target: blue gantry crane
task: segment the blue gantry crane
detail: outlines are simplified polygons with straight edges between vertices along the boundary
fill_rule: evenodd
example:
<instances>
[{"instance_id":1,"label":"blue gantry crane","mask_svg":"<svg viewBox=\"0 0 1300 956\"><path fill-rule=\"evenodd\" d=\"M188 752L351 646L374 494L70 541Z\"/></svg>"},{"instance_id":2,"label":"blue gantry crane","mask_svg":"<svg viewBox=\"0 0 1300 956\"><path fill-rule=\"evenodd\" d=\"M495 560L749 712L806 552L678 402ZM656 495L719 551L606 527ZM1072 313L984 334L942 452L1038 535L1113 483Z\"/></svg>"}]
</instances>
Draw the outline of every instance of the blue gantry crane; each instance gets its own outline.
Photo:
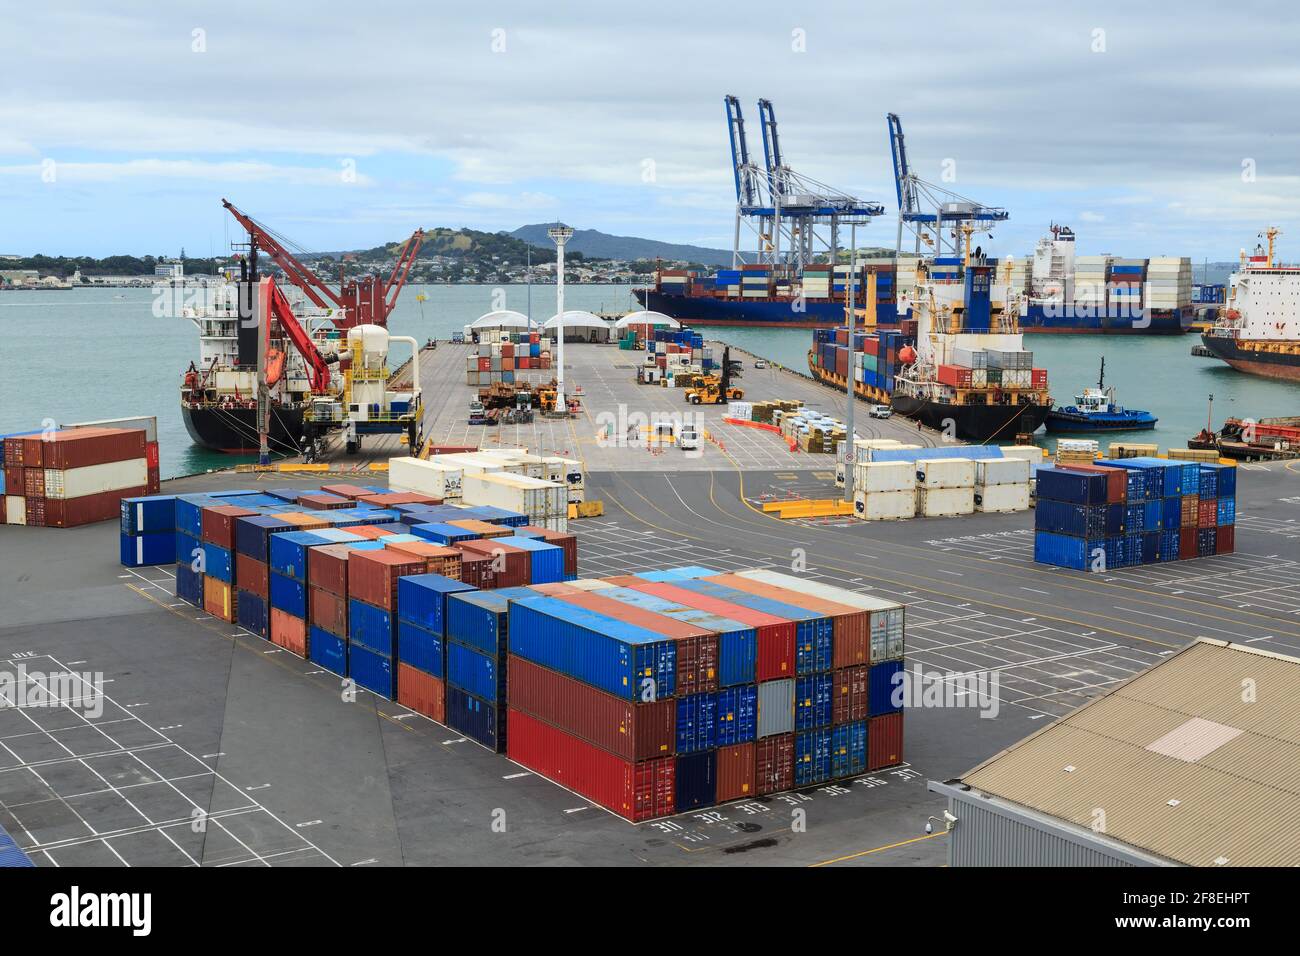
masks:
<instances>
[{"instance_id":1,"label":"blue gantry crane","mask_svg":"<svg viewBox=\"0 0 1300 956\"><path fill-rule=\"evenodd\" d=\"M789 266L798 271L823 255L833 264L839 252L839 230L841 226L863 224L884 213L883 204L862 200L796 172L782 160L775 112L769 99L758 100L765 165L761 168L750 159L739 98L729 94L724 100L728 124L737 200L733 245L733 267L750 257L755 262ZM757 236L756 252L741 252L741 225L745 221Z\"/></svg>"},{"instance_id":2,"label":"blue gantry crane","mask_svg":"<svg viewBox=\"0 0 1300 956\"><path fill-rule=\"evenodd\" d=\"M953 254L958 252L963 234L968 245L970 235L975 231L982 231L1010 218L1005 208L986 206L948 189L920 179L909 166L901 123L897 114L887 114L899 212L896 246L896 255L901 252L902 234L905 225L916 235L915 250L919 255L922 241L931 246L935 255L942 255L945 226L952 226ZM926 231L927 227L933 231L933 239Z\"/></svg>"}]
</instances>

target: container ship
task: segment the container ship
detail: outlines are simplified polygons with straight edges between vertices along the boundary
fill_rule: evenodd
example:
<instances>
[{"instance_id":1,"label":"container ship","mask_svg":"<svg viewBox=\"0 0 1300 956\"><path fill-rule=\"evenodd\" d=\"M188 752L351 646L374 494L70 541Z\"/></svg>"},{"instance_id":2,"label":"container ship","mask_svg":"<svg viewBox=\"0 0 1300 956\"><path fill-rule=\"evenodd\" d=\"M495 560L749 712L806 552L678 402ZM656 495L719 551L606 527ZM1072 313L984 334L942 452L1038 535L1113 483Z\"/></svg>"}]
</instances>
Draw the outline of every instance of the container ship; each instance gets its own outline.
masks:
<instances>
[{"instance_id":1,"label":"container ship","mask_svg":"<svg viewBox=\"0 0 1300 956\"><path fill-rule=\"evenodd\" d=\"M247 242L241 245L238 278L204 288L200 302L181 311L199 330L199 360L183 372L179 395L184 425L195 443L210 450L246 455L260 451L259 388L266 383L268 449L272 454L295 455L310 450L323 430L338 427L347 417L342 408L351 398L351 379L341 374L349 370L346 338L349 330L363 326L384 328L424 236L418 230L398 253L391 276L368 275L331 289L287 250L273 233L223 199L223 205L247 232ZM259 273L259 255L269 255L285 279L282 286L270 287ZM348 431L349 447L356 447L355 424ZM372 377L380 372L367 369L365 375Z\"/></svg>"},{"instance_id":2,"label":"container ship","mask_svg":"<svg viewBox=\"0 0 1300 956\"><path fill-rule=\"evenodd\" d=\"M1300 266L1277 265L1274 258L1274 242L1280 231L1271 227L1266 231L1267 249L1258 244L1252 256L1242 254L1240 270L1232 276L1229 298L1216 323L1200 336L1204 347L1235 370L1260 376L1300 382Z\"/></svg>"},{"instance_id":3,"label":"container ship","mask_svg":"<svg viewBox=\"0 0 1300 956\"><path fill-rule=\"evenodd\" d=\"M1021 333L1183 334L1191 329L1196 317L1191 258L1124 259L1110 256L1075 257L1075 234L1067 227L1054 224L1029 258L1003 260L999 277L998 293L1019 298ZM746 265L709 276L693 270L663 270L656 273L653 286L633 291L643 306L688 324L757 327L820 327L842 320L851 284L856 302L874 297L882 324L895 324L909 317L905 302L919 264L948 267L962 263L961 257L903 255L860 259L856 280L849 265L815 265L798 272L785 265ZM872 275L878 276L874 292L867 287Z\"/></svg>"},{"instance_id":4,"label":"container ship","mask_svg":"<svg viewBox=\"0 0 1300 956\"><path fill-rule=\"evenodd\" d=\"M977 259L958 265L937 264L922 269L910 301L909 317L896 329L873 328L870 301L864 313L868 331L855 334L850 345L848 329L817 329L808 358L810 372L817 381L844 391L851 374L856 394L866 401L891 404L894 410L939 431L953 431L958 438L978 443L1022 440L1042 427L1052 407L1046 369L1034 368L1032 352L1025 351L1018 323L1018 297L1005 308L1006 290L993 291L997 261Z\"/></svg>"}]
</instances>

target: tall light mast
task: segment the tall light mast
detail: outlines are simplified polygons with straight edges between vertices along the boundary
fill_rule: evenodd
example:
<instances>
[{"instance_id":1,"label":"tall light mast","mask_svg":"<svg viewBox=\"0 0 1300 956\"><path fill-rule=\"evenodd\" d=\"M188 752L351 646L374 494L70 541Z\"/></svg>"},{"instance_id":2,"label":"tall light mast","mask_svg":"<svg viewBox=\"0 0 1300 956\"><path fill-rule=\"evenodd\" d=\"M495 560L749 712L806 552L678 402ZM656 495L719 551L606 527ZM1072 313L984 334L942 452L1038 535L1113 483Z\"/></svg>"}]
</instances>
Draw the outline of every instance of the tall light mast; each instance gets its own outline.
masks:
<instances>
[{"instance_id":1,"label":"tall light mast","mask_svg":"<svg viewBox=\"0 0 1300 956\"><path fill-rule=\"evenodd\" d=\"M565 311L564 298L564 246L574 233L571 227L558 225L548 230L548 235L557 247L557 371L556 411L567 416L567 402L564 389L564 315Z\"/></svg>"}]
</instances>

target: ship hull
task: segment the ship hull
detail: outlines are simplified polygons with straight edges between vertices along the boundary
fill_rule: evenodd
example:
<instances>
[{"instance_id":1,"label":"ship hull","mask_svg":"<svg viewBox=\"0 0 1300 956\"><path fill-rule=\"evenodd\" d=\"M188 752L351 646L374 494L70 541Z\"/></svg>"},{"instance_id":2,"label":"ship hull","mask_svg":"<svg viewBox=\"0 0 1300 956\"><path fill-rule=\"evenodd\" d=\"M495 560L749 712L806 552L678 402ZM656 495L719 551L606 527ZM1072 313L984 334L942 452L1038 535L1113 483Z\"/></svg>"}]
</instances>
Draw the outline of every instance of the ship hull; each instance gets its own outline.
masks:
<instances>
[{"instance_id":1,"label":"ship hull","mask_svg":"<svg viewBox=\"0 0 1300 956\"><path fill-rule=\"evenodd\" d=\"M1292 354L1268 353L1242 349L1233 338L1203 334L1201 340L1206 349L1233 369L1248 374L1300 383L1300 353Z\"/></svg>"},{"instance_id":2,"label":"ship hull","mask_svg":"<svg viewBox=\"0 0 1300 956\"><path fill-rule=\"evenodd\" d=\"M1029 405L1012 406L996 405L951 405L922 400L896 392L890 394L859 384L854 387L858 396L868 402L890 403L895 412L920 422L931 429L946 432L951 424L958 438L975 443L1014 440L1018 434L1034 432L1043 425L1050 410L1049 406ZM843 378L831 374L809 362L810 372L816 381L842 392L847 384Z\"/></svg>"},{"instance_id":3,"label":"ship hull","mask_svg":"<svg viewBox=\"0 0 1300 956\"><path fill-rule=\"evenodd\" d=\"M1020 320L1020 330L1026 334L1121 334L1144 335L1179 335L1190 331L1196 317L1192 309L1154 310L1148 315L1144 315L1142 323L1126 309L1097 310L1086 307L1063 310L1061 306L1032 303L1027 306Z\"/></svg>"},{"instance_id":4,"label":"ship hull","mask_svg":"<svg viewBox=\"0 0 1300 956\"><path fill-rule=\"evenodd\" d=\"M182 404L182 416L186 428L195 443L207 449L233 454L253 454L259 451L256 412L255 408L230 408L193 407ZM274 406L270 418L269 446L273 453L293 453L298 447L302 433L303 413L301 409Z\"/></svg>"},{"instance_id":5,"label":"ship hull","mask_svg":"<svg viewBox=\"0 0 1300 956\"><path fill-rule=\"evenodd\" d=\"M845 325L845 302L828 300L798 300L790 298L726 299L669 294L653 289L636 289L633 294L646 310L660 312L688 325L784 328L822 328ZM879 324L894 325L898 321L897 310L884 306L877 320Z\"/></svg>"},{"instance_id":6,"label":"ship hull","mask_svg":"<svg viewBox=\"0 0 1300 956\"><path fill-rule=\"evenodd\" d=\"M1076 432L1080 433L1134 431L1155 429L1156 419L1110 419L1066 417L1050 412L1045 422L1048 432Z\"/></svg>"}]
</instances>

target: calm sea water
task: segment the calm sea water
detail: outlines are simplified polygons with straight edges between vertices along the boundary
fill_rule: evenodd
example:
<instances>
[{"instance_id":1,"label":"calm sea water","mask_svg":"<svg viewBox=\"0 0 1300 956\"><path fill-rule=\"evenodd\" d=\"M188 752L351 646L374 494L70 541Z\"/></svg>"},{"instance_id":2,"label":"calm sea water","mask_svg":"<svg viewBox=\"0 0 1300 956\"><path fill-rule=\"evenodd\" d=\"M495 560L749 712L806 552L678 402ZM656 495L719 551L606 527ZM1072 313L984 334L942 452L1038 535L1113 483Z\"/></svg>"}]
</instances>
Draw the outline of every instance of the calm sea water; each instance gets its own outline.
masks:
<instances>
[{"instance_id":1,"label":"calm sea water","mask_svg":"<svg viewBox=\"0 0 1300 956\"><path fill-rule=\"evenodd\" d=\"M46 417L62 422L153 414L159 418L162 474L167 477L228 466L239 459L195 447L184 429L177 400L180 374L197 355L197 332L188 320L154 318L150 289L0 292L0 433L38 427ZM1155 431L1088 437L1123 438L1180 446L1207 423L1208 396L1214 394L1213 415L1216 425L1229 415L1258 417L1300 414L1300 386L1239 374L1218 362L1189 355L1197 336L1121 337L1084 335L1025 337L1039 365L1047 367L1058 403L1096 381L1100 357L1106 357L1107 382L1116 386L1121 403L1154 412L1160 420ZM500 307L530 312L527 286L437 285L404 289L390 324L396 334L444 339L487 311ZM793 368L805 371L810 330L710 328L706 334ZM566 287L566 308L620 313L637 307L629 286L575 286ZM534 286L531 290L531 315L541 321L555 313L554 286Z\"/></svg>"}]
</instances>

